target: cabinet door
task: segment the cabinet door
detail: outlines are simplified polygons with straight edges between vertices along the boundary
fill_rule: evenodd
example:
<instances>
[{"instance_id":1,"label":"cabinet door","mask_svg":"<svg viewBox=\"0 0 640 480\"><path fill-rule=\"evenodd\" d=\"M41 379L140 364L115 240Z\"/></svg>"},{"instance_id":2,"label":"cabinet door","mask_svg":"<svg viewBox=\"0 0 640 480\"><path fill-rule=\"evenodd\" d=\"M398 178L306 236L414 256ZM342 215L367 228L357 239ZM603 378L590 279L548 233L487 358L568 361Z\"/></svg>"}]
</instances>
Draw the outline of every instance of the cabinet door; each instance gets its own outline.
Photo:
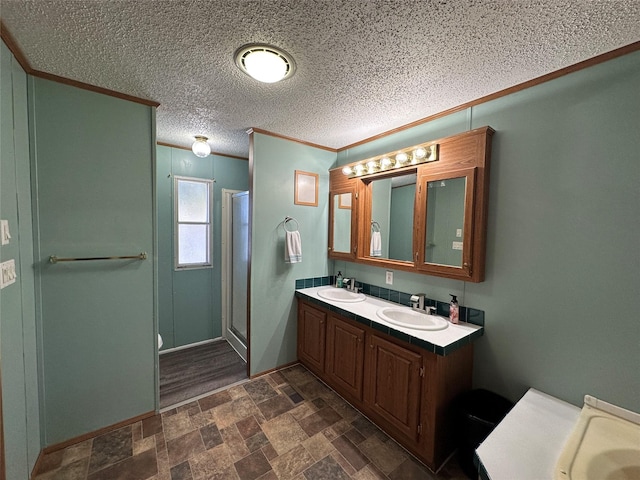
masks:
<instances>
[{"instance_id":1,"label":"cabinet door","mask_svg":"<svg viewBox=\"0 0 640 480\"><path fill-rule=\"evenodd\" d=\"M326 374L332 385L338 392L357 400L362 401L363 385L364 351L365 331L330 314L327 321L327 345Z\"/></svg>"},{"instance_id":2,"label":"cabinet door","mask_svg":"<svg viewBox=\"0 0 640 480\"><path fill-rule=\"evenodd\" d=\"M368 335L367 381L365 399L369 407L382 423L395 430L407 439L414 441L418 440L419 409L420 405L422 360L421 355L395 344L375 335Z\"/></svg>"},{"instance_id":3,"label":"cabinet door","mask_svg":"<svg viewBox=\"0 0 640 480\"><path fill-rule=\"evenodd\" d=\"M298 359L316 373L323 373L325 360L325 340L326 314L322 311L300 301L298 315Z\"/></svg>"}]
</instances>

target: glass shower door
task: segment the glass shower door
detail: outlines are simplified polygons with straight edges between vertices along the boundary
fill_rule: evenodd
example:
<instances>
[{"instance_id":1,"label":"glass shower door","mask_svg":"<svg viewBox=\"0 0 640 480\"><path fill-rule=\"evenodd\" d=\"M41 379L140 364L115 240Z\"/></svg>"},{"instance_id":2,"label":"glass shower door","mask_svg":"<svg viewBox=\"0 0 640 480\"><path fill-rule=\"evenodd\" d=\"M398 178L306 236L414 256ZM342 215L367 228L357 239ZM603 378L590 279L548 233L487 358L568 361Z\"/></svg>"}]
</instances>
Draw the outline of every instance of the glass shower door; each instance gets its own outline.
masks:
<instances>
[{"instance_id":1,"label":"glass shower door","mask_svg":"<svg viewBox=\"0 0 640 480\"><path fill-rule=\"evenodd\" d=\"M228 337L231 341L235 336L241 345L232 342L241 355L246 359L247 330L247 304L249 240L248 235L248 205L248 192L232 194L231 269L231 307L230 320L228 324L229 333Z\"/></svg>"}]
</instances>

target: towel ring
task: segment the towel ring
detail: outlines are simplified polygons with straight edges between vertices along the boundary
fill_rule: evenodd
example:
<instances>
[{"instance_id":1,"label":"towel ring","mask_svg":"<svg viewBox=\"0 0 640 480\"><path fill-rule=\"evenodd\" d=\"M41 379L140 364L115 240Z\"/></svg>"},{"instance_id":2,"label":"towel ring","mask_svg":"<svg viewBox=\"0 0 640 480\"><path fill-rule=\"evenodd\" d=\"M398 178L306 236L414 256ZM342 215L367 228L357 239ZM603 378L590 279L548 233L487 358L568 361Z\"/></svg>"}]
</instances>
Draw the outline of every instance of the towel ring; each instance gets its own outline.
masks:
<instances>
[{"instance_id":1,"label":"towel ring","mask_svg":"<svg viewBox=\"0 0 640 480\"><path fill-rule=\"evenodd\" d=\"M283 224L285 231L292 231L290 232L296 231L299 229L299 225L297 220L295 218L287 216L288 217L285 217ZM295 230L288 230L287 227L288 222L291 222L289 221L295 222Z\"/></svg>"},{"instance_id":2,"label":"towel ring","mask_svg":"<svg viewBox=\"0 0 640 480\"><path fill-rule=\"evenodd\" d=\"M380 227L379 223L375 221L371 221L371 227L374 232L380 232Z\"/></svg>"}]
</instances>

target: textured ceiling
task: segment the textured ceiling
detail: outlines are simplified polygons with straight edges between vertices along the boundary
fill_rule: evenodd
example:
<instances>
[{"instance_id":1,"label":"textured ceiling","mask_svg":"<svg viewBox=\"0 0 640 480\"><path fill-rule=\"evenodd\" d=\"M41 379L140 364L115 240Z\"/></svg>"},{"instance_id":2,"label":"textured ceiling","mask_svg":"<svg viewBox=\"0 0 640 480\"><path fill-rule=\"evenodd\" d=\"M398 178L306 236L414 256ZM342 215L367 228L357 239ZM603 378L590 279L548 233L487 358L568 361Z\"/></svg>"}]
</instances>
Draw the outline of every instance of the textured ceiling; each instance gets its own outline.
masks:
<instances>
[{"instance_id":1,"label":"textured ceiling","mask_svg":"<svg viewBox=\"0 0 640 480\"><path fill-rule=\"evenodd\" d=\"M188 147L197 133L208 136L214 151L241 156L248 156L248 128L255 127L336 149L640 40L640 0L500 0L492 1L470 0L342 0L81 0L1 0L0 18L34 69L159 102L157 113L157 141ZM291 53L298 67L294 76L278 84L261 84L242 73L234 64L233 53L239 46L253 42L273 44Z\"/></svg>"}]
</instances>

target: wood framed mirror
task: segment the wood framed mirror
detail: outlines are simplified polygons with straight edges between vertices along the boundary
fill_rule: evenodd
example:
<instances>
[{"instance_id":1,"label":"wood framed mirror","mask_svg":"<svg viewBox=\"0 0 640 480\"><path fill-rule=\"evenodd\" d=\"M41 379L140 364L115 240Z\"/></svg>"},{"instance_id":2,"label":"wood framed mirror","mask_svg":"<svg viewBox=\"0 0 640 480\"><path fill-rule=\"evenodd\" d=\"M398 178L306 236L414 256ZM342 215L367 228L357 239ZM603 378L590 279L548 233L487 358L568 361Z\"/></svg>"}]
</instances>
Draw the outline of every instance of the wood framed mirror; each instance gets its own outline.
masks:
<instances>
[{"instance_id":1,"label":"wood framed mirror","mask_svg":"<svg viewBox=\"0 0 640 480\"><path fill-rule=\"evenodd\" d=\"M477 129L428 143L438 145L439 157L436 162L408 165L368 174L345 176L341 167L330 171L330 189L329 256L371 265L474 282L484 281L491 142L494 131L490 126ZM346 235L337 233L345 221L340 212L340 195L352 192L351 225L351 252L347 255L343 240ZM356 172L356 166L366 164L367 159L347 165Z\"/></svg>"}]
</instances>

